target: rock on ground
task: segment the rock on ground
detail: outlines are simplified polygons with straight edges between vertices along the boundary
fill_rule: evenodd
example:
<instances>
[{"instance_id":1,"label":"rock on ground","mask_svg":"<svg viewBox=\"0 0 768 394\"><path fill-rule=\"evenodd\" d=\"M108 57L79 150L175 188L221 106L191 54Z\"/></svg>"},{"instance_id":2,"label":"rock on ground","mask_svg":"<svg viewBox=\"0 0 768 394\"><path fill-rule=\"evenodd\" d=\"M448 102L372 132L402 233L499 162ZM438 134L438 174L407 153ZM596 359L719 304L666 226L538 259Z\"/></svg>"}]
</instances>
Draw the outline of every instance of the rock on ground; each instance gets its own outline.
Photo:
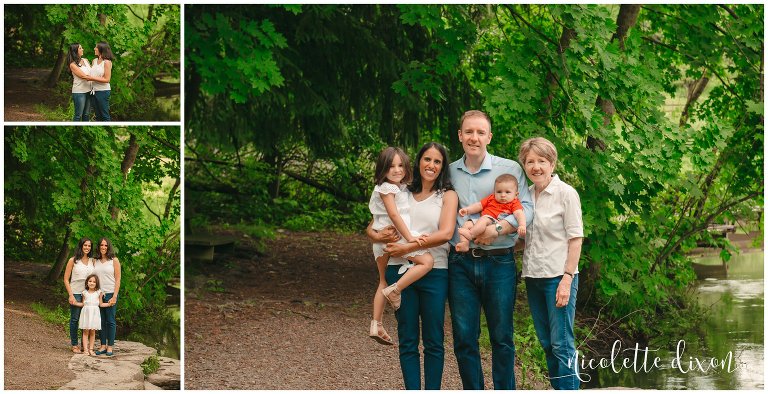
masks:
<instances>
[{"instance_id":1,"label":"rock on ground","mask_svg":"<svg viewBox=\"0 0 768 394\"><path fill-rule=\"evenodd\" d=\"M99 356L95 357L81 354L74 355L70 361L69 368L76 374L76 378L63 386L59 389L83 390L102 389L144 390L144 375L140 364L147 358L156 355L157 351L138 342L122 341L115 341L115 357Z\"/></svg>"}]
</instances>

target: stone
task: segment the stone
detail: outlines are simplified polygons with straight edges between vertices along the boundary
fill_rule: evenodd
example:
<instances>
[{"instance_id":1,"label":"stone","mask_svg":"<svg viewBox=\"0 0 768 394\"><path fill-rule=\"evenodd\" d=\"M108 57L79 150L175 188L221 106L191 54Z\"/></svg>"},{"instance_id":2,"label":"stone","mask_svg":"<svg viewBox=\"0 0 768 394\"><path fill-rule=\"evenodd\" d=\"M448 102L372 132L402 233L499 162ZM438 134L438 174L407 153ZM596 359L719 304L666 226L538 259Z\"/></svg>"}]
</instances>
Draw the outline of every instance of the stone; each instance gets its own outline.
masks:
<instances>
[{"instance_id":1,"label":"stone","mask_svg":"<svg viewBox=\"0 0 768 394\"><path fill-rule=\"evenodd\" d=\"M175 359L164 357L158 357L160 366L158 370L146 377L146 381L152 384L167 390L180 390L180 361Z\"/></svg>"},{"instance_id":2,"label":"stone","mask_svg":"<svg viewBox=\"0 0 768 394\"><path fill-rule=\"evenodd\" d=\"M98 356L90 356L83 354L76 354L71 358L68 366L77 377L59 389L82 390L102 390L106 389L127 390L143 390L147 389L156 390L164 387L150 381L146 381L141 365L147 358L157 355L157 351L138 342L122 341L115 341L114 357ZM174 368L172 359L161 357L161 369L165 366L163 373L166 378L164 385L168 387L173 387L171 381ZM180 380L178 360L175 367L177 380L176 387L180 389Z\"/></svg>"}]
</instances>

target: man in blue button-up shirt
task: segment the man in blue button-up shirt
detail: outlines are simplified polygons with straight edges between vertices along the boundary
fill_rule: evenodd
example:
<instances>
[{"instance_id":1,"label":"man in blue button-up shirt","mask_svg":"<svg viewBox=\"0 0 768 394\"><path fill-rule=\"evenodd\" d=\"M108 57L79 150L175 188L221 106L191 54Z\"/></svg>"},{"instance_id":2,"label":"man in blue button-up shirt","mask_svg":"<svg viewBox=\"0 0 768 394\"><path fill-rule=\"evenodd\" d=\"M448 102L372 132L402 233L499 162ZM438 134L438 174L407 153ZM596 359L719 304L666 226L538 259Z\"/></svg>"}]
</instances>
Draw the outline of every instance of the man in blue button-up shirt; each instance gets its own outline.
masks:
<instances>
[{"instance_id":1,"label":"man in blue button-up shirt","mask_svg":"<svg viewBox=\"0 0 768 394\"><path fill-rule=\"evenodd\" d=\"M458 230L469 217L458 217L449 258L449 303L451 311L455 353L464 389L485 389L479 350L480 316L481 307L485 311L492 348L492 376L495 389L515 389L514 362L515 350L513 340L513 312L516 293L516 267L512 250L517 239L517 221L513 215L509 215L495 226L491 226L472 243L468 252L458 254L454 248L459 239ZM517 162L489 154L486 149L492 138L490 118L482 111L468 111L462 116L458 136L464 151L464 156L450 165L451 180L459 198L459 209L468 206L493 193L495 178L504 173L512 174L518 179L519 195L529 227L533 220L533 206L523 170ZM476 219L481 215L475 214L470 217Z\"/></svg>"}]
</instances>

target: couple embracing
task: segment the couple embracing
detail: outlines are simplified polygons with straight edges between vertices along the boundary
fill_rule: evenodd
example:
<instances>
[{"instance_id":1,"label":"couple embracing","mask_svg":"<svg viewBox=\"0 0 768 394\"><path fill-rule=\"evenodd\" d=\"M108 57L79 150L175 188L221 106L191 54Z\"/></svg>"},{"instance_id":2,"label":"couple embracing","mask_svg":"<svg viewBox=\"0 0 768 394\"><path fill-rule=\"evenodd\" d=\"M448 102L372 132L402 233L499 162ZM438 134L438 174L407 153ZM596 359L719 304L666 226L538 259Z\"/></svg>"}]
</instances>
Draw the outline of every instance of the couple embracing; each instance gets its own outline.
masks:
<instances>
[{"instance_id":1,"label":"couple embracing","mask_svg":"<svg viewBox=\"0 0 768 394\"><path fill-rule=\"evenodd\" d=\"M78 43L71 43L68 54L68 64L73 77L72 95L74 106L74 112L73 121L90 121L92 107L98 121L111 121L109 110L109 104L111 92L110 81L112 73L112 62L114 57L110 47L107 42L98 42L94 48L94 59L91 64L83 55L83 47Z\"/></svg>"},{"instance_id":2,"label":"couple embracing","mask_svg":"<svg viewBox=\"0 0 768 394\"><path fill-rule=\"evenodd\" d=\"M74 257L69 259L66 266L64 276L64 284L69 295L70 313L70 336L73 353L84 353L92 356L103 355L113 357L116 328L115 310L120 287L121 271L120 263L113 250L111 242L106 238L101 238L98 243L98 249L94 252L92 248L92 241L86 237L79 241ZM94 351L96 331L99 331L100 345L99 349ZM83 329L82 346L78 345L78 329Z\"/></svg>"},{"instance_id":3,"label":"couple embracing","mask_svg":"<svg viewBox=\"0 0 768 394\"><path fill-rule=\"evenodd\" d=\"M558 154L553 144L544 138L533 138L521 143L517 162L489 154L486 149L492 138L490 118L484 112L472 110L462 115L458 136L464 151L463 157L450 164L445 148L437 143L426 143L415 157L412 172L406 155L397 148L387 148L377 161L376 184L370 205L374 218L366 233L372 241L380 275L369 336L381 343L394 344L381 321L387 301L396 309L400 362L406 390L422 388L419 347L420 336L424 347L424 389L440 389L444 363L444 324L446 299L450 305L454 348L464 389L485 389L478 343L481 309L485 312L492 348L492 376L494 389L515 389L513 315L517 284L517 274L513 251L518 237L525 236L523 271L530 308L539 342L544 349L551 383L555 389L578 389L577 370L572 361L576 352L573 331L578 280L578 263L583 235L580 201L577 191L554 175ZM528 188L525 174L533 184Z\"/></svg>"}]
</instances>

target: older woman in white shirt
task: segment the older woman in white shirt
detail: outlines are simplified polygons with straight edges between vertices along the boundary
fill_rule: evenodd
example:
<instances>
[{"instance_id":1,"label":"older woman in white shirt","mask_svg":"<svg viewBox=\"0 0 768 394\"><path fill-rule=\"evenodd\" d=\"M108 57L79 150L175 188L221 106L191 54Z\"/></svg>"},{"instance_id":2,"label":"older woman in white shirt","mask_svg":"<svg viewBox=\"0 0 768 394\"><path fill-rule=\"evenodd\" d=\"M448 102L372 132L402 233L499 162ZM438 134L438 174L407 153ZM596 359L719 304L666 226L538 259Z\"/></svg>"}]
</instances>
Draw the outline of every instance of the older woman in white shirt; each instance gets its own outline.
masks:
<instances>
[{"instance_id":1,"label":"older woman in white shirt","mask_svg":"<svg viewBox=\"0 0 768 394\"><path fill-rule=\"evenodd\" d=\"M550 381L553 389L579 389L578 369L575 360L575 340L573 332L578 284L578 262L580 257L583 235L582 213L579 196L574 188L560 180L558 176L553 174L557 161L557 150L551 142L541 137L525 140L520 149L519 160L532 184L530 190L535 205L533 224L526 235L522 277L526 280L527 295L536 333L545 351Z\"/></svg>"}]
</instances>

